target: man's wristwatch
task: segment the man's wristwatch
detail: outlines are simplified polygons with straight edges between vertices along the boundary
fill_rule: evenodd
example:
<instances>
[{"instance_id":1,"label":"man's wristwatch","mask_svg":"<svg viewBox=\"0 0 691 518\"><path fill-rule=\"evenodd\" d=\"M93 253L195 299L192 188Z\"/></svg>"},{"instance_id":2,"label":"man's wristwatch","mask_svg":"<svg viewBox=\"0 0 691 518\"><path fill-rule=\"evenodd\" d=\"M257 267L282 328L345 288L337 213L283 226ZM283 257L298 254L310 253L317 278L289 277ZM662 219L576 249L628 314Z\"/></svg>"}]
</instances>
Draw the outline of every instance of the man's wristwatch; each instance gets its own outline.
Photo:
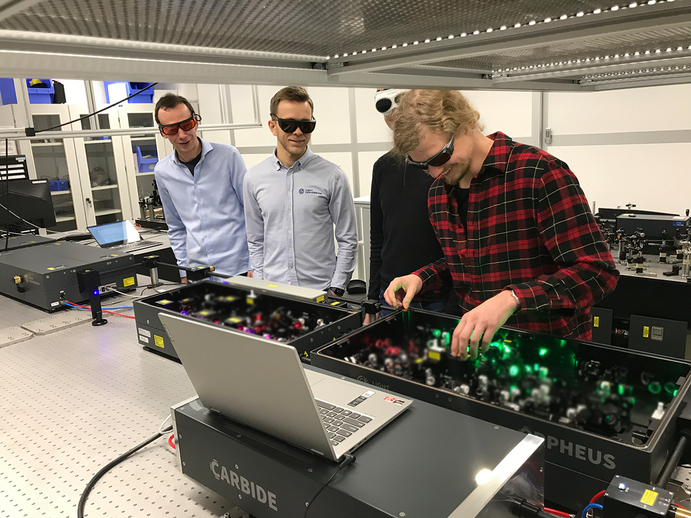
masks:
<instances>
[{"instance_id":1,"label":"man's wristwatch","mask_svg":"<svg viewBox=\"0 0 691 518\"><path fill-rule=\"evenodd\" d=\"M519 299L514 290L509 290L511 294L514 298L517 304L517 311L521 309L521 304Z\"/></svg>"},{"instance_id":2,"label":"man's wristwatch","mask_svg":"<svg viewBox=\"0 0 691 518\"><path fill-rule=\"evenodd\" d=\"M333 288L332 286L331 290L336 296L341 297L344 295L345 291L343 288Z\"/></svg>"}]
</instances>

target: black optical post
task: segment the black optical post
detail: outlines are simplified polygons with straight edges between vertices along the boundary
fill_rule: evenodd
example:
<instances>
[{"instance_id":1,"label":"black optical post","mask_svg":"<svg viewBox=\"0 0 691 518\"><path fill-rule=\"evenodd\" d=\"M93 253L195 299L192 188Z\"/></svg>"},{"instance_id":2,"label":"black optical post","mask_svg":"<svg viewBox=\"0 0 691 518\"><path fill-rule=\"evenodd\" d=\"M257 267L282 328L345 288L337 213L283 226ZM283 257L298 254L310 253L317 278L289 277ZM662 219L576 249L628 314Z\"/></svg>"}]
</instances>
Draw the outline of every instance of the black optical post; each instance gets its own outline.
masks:
<instances>
[{"instance_id":1,"label":"black optical post","mask_svg":"<svg viewBox=\"0 0 691 518\"><path fill-rule=\"evenodd\" d=\"M99 285L100 287L100 276L98 271L88 269L77 273L80 292L88 292L91 311L93 320L92 323L93 326L101 326L107 324L107 320L103 318L103 314L101 305Z\"/></svg>"}]
</instances>

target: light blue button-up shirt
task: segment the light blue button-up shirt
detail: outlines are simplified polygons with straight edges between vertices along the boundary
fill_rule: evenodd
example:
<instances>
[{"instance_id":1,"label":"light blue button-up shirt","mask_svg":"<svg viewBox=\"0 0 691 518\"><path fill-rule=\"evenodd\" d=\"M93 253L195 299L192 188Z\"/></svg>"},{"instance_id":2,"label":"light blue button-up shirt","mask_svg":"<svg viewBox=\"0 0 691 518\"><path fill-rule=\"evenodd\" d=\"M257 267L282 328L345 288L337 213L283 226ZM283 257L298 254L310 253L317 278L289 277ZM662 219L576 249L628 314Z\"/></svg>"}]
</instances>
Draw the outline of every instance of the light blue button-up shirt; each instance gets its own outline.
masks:
<instances>
[{"instance_id":1,"label":"light blue button-up shirt","mask_svg":"<svg viewBox=\"0 0 691 518\"><path fill-rule=\"evenodd\" d=\"M248 241L254 277L263 279L316 289L345 288L355 268L357 259L357 231L354 204L346 175L341 168L308 150L291 168L286 168L274 154L249 170L244 183L245 213ZM334 233L338 248L338 255L335 250Z\"/></svg>"},{"instance_id":2,"label":"light blue button-up shirt","mask_svg":"<svg viewBox=\"0 0 691 518\"><path fill-rule=\"evenodd\" d=\"M247 272L250 266L245 227L243 195L243 181L247 170L243 160L237 149L230 145L208 142L200 138L202 146L202 157L195 167L193 177L185 164L181 163L175 151L155 165L155 177L165 213L169 239L179 265L189 267L211 265L220 273L234 275Z\"/></svg>"}]
</instances>

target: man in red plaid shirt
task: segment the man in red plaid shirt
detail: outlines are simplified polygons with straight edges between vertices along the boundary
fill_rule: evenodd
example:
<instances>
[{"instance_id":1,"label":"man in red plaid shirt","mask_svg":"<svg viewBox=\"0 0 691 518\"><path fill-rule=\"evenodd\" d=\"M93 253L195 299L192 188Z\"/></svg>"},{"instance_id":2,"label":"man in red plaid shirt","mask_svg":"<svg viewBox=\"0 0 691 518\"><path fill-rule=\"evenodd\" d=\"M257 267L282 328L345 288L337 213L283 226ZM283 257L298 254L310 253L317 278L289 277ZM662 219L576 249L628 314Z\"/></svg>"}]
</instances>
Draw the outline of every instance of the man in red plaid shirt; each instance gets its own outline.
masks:
<instances>
[{"instance_id":1,"label":"man in red plaid shirt","mask_svg":"<svg viewBox=\"0 0 691 518\"><path fill-rule=\"evenodd\" d=\"M453 334L451 354L465 360L469 352L475 358L480 344L485 351L496 332L503 324L575 339L588 340L592 337L590 307L614 290L619 274L576 178L564 162L537 148L517 143L501 132L486 136L481 133L479 114L458 91L411 90L401 97L393 122L395 151L407 157L408 163L425 169L435 180L429 191L428 204L430 219L444 252L443 258L408 275L394 279L385 291L385 299L391 306L407 308L415 295L451 282L459 298L463 316Z\"/></svg>"}]
</instances>

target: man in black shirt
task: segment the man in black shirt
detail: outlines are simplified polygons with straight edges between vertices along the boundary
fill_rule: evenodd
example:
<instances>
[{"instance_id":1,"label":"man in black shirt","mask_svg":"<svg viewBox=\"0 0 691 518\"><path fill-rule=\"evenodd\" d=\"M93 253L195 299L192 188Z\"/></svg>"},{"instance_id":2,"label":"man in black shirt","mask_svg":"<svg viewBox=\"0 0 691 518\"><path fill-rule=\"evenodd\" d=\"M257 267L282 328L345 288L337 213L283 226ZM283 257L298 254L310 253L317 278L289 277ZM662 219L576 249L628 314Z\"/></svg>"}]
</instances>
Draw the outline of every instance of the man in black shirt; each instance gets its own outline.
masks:
<instances>
[{"instance_id":1,"label":"man in black shirt","mask_svg":"<svg viewBox=\"0 0 691 518\"><path fill-rule=\"evenodd\" d=\"M443 253L429 219L427 204L428 191L433 181L424 171L406 164L403 160L388 152L378 159L373 168L371 195L370 277L367 297L386 304L382 295L392 280L433 262L442 257ZM432 311L443 312L449 296L448 291L427 293L423 298L415 299L410 306ZM380 89L375 104L387 123L396 105L396 91Z\"/></svg>"}]
</instances>

